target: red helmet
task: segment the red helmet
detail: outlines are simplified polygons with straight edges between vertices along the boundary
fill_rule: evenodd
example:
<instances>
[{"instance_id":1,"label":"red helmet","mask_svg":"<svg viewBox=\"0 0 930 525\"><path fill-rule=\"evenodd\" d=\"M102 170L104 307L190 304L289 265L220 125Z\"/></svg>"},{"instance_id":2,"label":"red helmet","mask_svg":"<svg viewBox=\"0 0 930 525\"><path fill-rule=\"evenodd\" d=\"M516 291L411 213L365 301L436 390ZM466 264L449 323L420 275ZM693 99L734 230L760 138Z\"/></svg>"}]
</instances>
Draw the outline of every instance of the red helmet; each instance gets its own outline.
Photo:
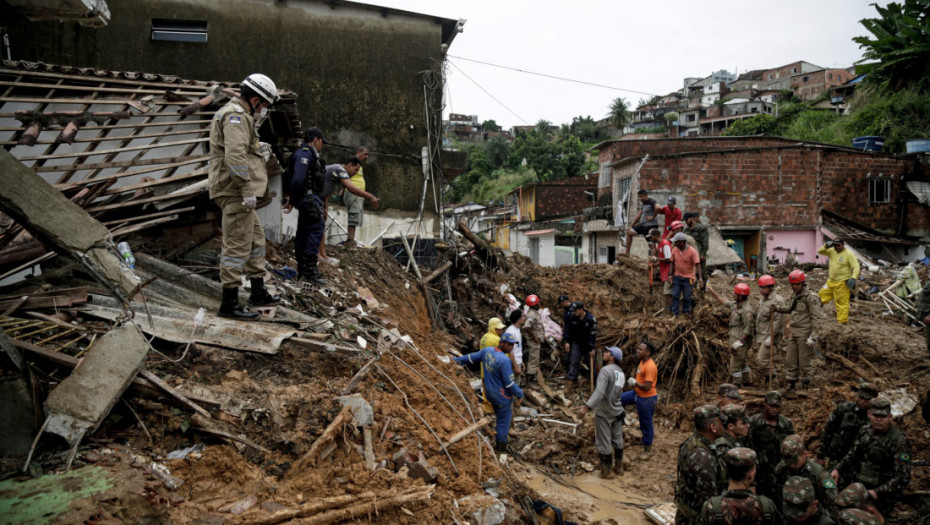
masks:
<instances>
[{"instance_id":1,"label":"red helmet","mask_svg":"<svg viewBox=\"0 0 930 525\"><path fill-rule=\"evenodd\" d=\"M734 294L747 297L750 295L750 288L747 284L739 283L734 288Z\"/></svg>"},{"instance_id":2,"label":"red helmet","mask_svg":"<svg viewBox=\"0 0 930 525\"><path fill-rule=\"evenodd\" d=\"M527 306L533 307L538 305L539 303L539 299L537 295L533 294L527 296L525 301Z\"/></svg>"},{"instance_id":3,"label":"red helmet","mask_svg":"<svg viewBox=\"0 0 930 525\"><path fill-rule=\"evenodd\" d=\"M684 224L680 221L675 220L677 221L673 221L669 227L672 230L679 228L684 228Z\"/></svg>"},{"instance_id":4,"label":"red helmet","mask_svg":"<svg viewBox=\"0 0 930 525\"><path fill-rule=\"evenodd\" d=\"M758 278L758 286L762 287L763 286L774 286L776 283L775 278L770 275L763 275Z\"/></svg>"},{"instance_id":5,"label":"red helmet","mask_svg":"<svg viewBox=\"0 0 930 525\"><path fill-rule=\"evenodd\" d=\"M804 283L806 279L806 276L803 271L799 270L795 270L789 273L789 283L793 284Z\"/></svg>"}]
</instances>

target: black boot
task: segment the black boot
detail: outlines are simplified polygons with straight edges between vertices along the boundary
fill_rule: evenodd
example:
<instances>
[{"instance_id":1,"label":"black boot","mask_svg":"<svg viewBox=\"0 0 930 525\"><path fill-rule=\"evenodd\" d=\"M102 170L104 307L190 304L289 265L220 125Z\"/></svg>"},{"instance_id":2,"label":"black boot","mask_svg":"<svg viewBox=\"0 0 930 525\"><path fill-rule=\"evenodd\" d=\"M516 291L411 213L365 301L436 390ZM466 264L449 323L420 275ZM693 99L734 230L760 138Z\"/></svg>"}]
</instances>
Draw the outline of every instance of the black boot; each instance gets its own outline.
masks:
<instances>
[{"instance_id":1,"label":"black boot","mask_svg":"<svg viewBox=\"0 0 930 525\"><path fill-rule=\"evenodd\" d=\"M270 294L265 287L263 278L250 278L251 286L251 292L248 303L250 307L277 305L280 301L280 297Z\"/></svg>"},{"instance_id":2,"label":"black boot","mask_svg":"<svg viewBox=\"0 0 930 525\"><path fill-rule=\"evenodd\" d=\"M612 471L612 459L613 459L611 454L599 454L600 460L600 477L603 479L613 479L614 475Z\"/></svg>"},{"instance_id":3,"label":"black boot","mask_svg":"<svg viewBox=\"0 0 930 525\"><path fill-rule=\"evenodd\" d=\"M506 453L507 451L508 442L504 441L496 441L495 443L494 450L498 453Z\"/></svg>"},{"instance_id":4,"label":"black boot","mask_svg":"<svg viewBox=\"0 0 930 525\"><path fill-rule=\"evenodd\" d=\"M309 258L301 271L300 278L324 286L328 284L328 282L323 276L318 267L318 258L314 256Z\"/></svg>"},{"instance_id":5,"label":"black boot","mask_svg":"<svg viewBox=\"0 0 930 525\"><path fill-rule=\"evenodd\" d=\"M255 320L260 314L246 310L239 304L238 297L238 288L228 288L224 287L220 308L218 314L221 317L227 317L242 320Z\"/></svg>"},{"instance_id":6,"label":"black boot","mask_svg":"<svg viewBox=\"0 0 930 525\"><path fill-rule=\"evenodd\" d=\"M615 475L622 477L624 473L623 460L623 448L617 449L616 447L614 450L614 458L613 471Z\"/></svg>"}]
</instances>

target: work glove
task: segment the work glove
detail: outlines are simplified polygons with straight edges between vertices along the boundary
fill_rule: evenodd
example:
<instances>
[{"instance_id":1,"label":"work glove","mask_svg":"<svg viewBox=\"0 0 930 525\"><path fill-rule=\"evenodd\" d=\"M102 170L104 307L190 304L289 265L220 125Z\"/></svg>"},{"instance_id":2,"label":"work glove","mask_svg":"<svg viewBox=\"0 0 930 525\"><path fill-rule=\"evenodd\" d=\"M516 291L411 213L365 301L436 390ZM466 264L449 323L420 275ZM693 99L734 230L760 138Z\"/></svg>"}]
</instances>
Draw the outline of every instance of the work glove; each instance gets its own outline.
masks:
<instances>
[{"instance_id":1,"label":"work glove","mask_svg":"<svg viewBox=\"0 0 930 525\"><path fill-rule=\"evenodd\" d=\"M732 343L731 348L731 349L736 350L737 350L744 346L744 344L739 340L737 340Z\"/></svg>"},{"instance_id":2,"label":"work glove","mask_svg":"<svg viewBox=\"0 0 930 525\"><path fill-rule=\"evenodd\" d=\"M254 210L257 206L257 198L253 196L251 197L247 197L243 199L242 204L245 207L250 210Z\"/></svg>"},{"instance_id":3,"label":"work glove","mask_svg":"<svg viewBox=\"0 0 930 525\"><path fill-rule=\"evenodd\" d=\"M855 289L857 282L858 281L854 278L849 278L851 279L847 279L846 283L849 290L851 290Z\"/></svg>"},{"instance_id":4,"label":"work glove","mask_svg":"<svg viewBox=\"0 0 930 525\"><path fill-rule=\"evenodd\" d=\"M652 264L653 262L653 264L658 262L658 258L655 256L651 256L649 259Z\"/></svg>"},{"instance_id":5,"label":"work glove","mask_svg":"<svg viewBox=\"0 0 930 525\"><path fill-rule=\"evenodd\" d=\"M810 337L806 340L806 344L811 347L812 347L817 344L817 339L812 336L808 336Z\"/></svg>"},{"instance_id":6,"label":"work glove","mask_svg":"<svg viewBox=\"0 0 930 525\"><path fill-rule=\"evenodd\" d=\"M772 340L771 336L769 336L764 340L763 345L767 347L771 346Z\"/></svg>"},{"instance_id":7,"label":"work glove","mask_svg":"<svg viewBox=\"0 0 930 525\"><path fill-rule=\"evenodd\" d=\"M630 377L627 382L627 385L630 387L635 387L636 383L636 382L635 378L631 377Z\"/></svg>"}]
</instances>

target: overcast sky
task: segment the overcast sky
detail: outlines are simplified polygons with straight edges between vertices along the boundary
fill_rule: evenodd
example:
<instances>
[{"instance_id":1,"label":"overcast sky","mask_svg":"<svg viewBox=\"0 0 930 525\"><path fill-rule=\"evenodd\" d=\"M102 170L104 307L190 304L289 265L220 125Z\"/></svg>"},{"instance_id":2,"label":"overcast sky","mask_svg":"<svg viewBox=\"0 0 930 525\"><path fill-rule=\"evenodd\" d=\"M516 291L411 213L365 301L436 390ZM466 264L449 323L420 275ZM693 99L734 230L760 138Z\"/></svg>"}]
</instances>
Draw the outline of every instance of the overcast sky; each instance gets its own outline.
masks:
<instances>
[{"instance_id":1,"label":"overcast sky","mask_svg":"<svg viewBox=\"0 0 930 525\"><path fill-rule=\"evenodd\" d=\"M859 20L878 16L870 3L887 4L887 0L729 0L363 0L367 3L468 21L450 48L445 111L479 116L479 121L493 119L506 128L545 119L559 125L579 115L602 119L614 97L624 97L633 107L648 94L664 95L681 88L684 77L704 77L720 69L741 73L748 70L772 68L803 59L823 67L848 67L861 57L861 50L850 38L867 34ZM463 60L469 59L628 90L623 91L556 80Z\"/></svg>"}]
</instances>

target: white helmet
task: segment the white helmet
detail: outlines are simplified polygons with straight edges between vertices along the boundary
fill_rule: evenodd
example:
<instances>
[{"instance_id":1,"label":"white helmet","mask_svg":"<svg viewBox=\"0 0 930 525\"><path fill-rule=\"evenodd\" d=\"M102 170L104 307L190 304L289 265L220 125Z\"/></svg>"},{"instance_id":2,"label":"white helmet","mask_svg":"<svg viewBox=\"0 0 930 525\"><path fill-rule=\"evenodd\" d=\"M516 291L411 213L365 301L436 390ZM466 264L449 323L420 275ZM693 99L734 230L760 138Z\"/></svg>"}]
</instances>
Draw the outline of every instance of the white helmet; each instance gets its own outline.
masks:
<instances>
[{"instance_id":1,"label":"white helmet","mask_svg":"<svg viewBox=\"0 0 930 525\"><path fill-rule=\"evenodd\" d=\"M256 73L248 76L241 84L250 88L263 99L272 104L276 102L279 97L277 96L278 91L273 81L267 76L263 74Z\"/></svg>"}]
</instances>

